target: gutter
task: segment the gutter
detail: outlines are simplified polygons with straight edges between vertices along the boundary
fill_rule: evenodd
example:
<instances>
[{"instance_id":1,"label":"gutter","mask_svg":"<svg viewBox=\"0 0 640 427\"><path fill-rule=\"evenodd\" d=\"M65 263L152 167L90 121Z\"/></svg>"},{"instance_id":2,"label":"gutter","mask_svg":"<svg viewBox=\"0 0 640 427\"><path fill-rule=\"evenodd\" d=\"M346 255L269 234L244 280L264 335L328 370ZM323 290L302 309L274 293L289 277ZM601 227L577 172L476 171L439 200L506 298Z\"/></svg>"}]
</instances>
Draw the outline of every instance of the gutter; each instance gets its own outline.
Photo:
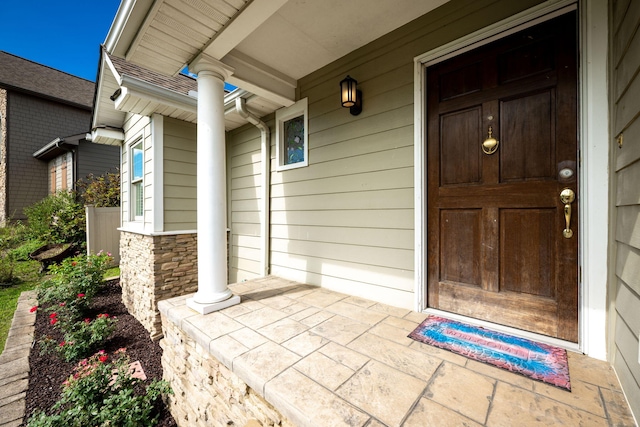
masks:
<instances>
[{"instance_id":1,"label":"gutter","mask_svg":"<svg viewBox=\"0 0 640 427\"><path fill-rule=\"evenodd\" d=\"M236 110L238 114L255 126L261 131L261 149L262 201L261 209L262 213L261 232L261 261L260 259L261 272L266 277L269 273L269 267L270 237L269 233L270 217L270 128L256 116L247 111L245 99L238 97L235 101Z\"/></svg>"}]
</instances>

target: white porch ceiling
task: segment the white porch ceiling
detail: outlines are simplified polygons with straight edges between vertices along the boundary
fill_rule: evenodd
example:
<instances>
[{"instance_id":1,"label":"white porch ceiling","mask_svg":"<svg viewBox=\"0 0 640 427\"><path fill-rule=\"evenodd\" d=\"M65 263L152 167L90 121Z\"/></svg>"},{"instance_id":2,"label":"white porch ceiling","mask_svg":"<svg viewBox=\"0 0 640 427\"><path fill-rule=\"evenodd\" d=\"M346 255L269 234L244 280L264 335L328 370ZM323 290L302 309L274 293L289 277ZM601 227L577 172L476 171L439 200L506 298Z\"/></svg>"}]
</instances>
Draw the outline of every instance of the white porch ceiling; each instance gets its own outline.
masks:
<instances>
[{"instance_id":1,"label":"white porch ceiling","mask_svg":"<svg viewBox=\"0 0 640 427\"><path fill-rule=\"evenodd\" d=\"M295 87L297 80L445 3L446 0L193 0L124 0L105 43L109 52L130 62L167 75L175 75L202 52L237 69L229 82L283 106L294 92L285 86Z\"/></svg>"}]
</instances>

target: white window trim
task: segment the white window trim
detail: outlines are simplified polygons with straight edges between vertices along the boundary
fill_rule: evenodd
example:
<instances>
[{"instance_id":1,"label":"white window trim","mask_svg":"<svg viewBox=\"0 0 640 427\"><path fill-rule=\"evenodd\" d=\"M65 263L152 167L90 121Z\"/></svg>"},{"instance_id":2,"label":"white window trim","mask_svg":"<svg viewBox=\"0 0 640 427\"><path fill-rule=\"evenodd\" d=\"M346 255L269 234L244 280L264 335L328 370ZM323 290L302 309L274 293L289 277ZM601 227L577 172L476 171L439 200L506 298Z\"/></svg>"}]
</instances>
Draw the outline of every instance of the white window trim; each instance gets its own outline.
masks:
<instances>
[{"instance_id":1,"label":"white window trim","mask_svg":"<svg viewBox=\"0 0 640 427\"><path fill-rule=\"evenodd\" d=\"M144 223L144 214L145 210L144 203L144 162L144 139L142 135L135 137L128 147L128 159L129 165L128 169L129 175L129 182L128 186L129 194L129 218L130 222L140 223ZM140 179L134 180L134 174L133 170L134 166L133 149L137 144L141 144L143 156L142 169L142 176ZM143 193L143 202L142 215L136 215L136 194L134 190L134 184L137 184L139 181L142 185Z\"/></svg>"},{"instance_id":2,"label":"white window trim","mask_svg":"<svg viewBox=\"0 0 640 427\"><path fill-rule=\"evenodd\" d=\"M308 155L308 97L298 101L294 104L288 107L276 111L276 171L283 171L308 166L309 162ZM301 114L304 118L304 161L291 164L283 164L286 157L284 150L284 123L288 120L300 116Z\"/></svg>"}]
</instances>

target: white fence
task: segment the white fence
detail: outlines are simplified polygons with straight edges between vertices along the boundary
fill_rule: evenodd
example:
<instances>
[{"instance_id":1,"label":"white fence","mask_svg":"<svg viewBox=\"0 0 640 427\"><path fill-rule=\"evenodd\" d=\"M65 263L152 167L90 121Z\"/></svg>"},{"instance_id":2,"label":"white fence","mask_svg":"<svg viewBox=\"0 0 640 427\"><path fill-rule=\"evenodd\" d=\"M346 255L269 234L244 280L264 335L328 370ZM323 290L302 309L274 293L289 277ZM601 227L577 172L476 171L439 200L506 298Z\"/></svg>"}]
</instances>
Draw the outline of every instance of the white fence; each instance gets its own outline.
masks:
<instances>
[{"instance_id":1,"label":"white fence","mask_svg":"<svg viewBox=\"0 0 640 427\"><path fill-rule=\"evenodd\" d=\"M120 207L103 207L97 208L93 206L85 206L86 216L87 254L95 254L101 251L111 253L115 265L119 265L120 258L119 251L119 245L120 233L118 229L120 226Z\"/></svg>"}]
</instances>

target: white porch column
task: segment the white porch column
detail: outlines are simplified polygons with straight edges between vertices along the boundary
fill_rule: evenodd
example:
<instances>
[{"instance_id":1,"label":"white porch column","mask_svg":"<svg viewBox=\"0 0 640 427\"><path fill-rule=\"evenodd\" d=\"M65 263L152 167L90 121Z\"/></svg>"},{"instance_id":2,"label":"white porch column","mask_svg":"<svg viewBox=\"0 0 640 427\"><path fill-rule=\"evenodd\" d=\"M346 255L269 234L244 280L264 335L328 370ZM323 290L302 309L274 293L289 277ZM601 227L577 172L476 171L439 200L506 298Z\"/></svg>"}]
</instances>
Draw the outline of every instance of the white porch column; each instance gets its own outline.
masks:
<instances>
[{"instance_id":1,"label":"white porch column","mask_svg":"<svg viewBox=\"0 0 640 427\"><path fill-rule=\"evenodd\" d=\"M198 93L197 113L198 117L197 130L197 219L198 289L194 297L187 300L187 305L202 315L225 308L240 302L240 297L233 295L227 286L227 268L226 171L224 106L224 81L233 70L213 58L198 58L191 69L197 73Z\"/></svg>"}]
</instances>

